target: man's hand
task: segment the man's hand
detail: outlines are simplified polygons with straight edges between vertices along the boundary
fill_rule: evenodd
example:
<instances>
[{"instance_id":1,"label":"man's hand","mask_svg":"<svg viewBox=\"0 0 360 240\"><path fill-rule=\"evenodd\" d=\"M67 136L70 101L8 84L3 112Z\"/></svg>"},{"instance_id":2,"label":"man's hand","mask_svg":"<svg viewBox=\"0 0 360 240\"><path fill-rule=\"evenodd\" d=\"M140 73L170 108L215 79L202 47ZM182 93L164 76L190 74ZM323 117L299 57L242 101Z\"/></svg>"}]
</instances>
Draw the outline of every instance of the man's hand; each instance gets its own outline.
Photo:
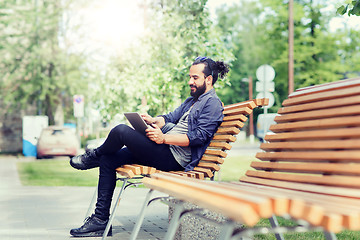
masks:
<instances>
[{"instance_id":1,"label":"man's hand","mask_svg":"<svg viewBox=\"0 0 360 240\"><path fill-rule=\"evenodd\" d=\"M160 128L155 124L151 124L152 128L149 128L145 130L146 132L146 136L151 140L158 144L164 144L165 142L165 136L162 132Z\"/></svg>"},{"instance_id":2,"label":"man's hand","mask_svg":"<svg viewBox=\"0 0 360 240\"><path fill-rule=\"evenodd\" d=\"M150 125L154 123L155 123L155 119L149 115L147 114L141 114L141 116L148 125Z\"/></svg>"}]
</instances>

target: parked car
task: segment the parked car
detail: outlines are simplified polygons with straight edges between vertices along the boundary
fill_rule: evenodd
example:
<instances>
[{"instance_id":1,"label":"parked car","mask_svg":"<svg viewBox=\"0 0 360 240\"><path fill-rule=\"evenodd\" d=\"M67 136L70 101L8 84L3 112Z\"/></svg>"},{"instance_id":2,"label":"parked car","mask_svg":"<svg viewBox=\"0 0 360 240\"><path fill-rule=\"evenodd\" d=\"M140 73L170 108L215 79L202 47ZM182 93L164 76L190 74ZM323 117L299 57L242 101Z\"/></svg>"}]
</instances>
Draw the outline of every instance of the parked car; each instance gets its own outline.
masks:
<instances>
[{"instance_id":1,"label":"parked car","mask_svg":"<svg viewBox=\"0 0 360 240\"><path fill-rule=\"evenodd\" d=\"M37 158L39 159L47 157L62 156L68 156L72 157L78 154L80 147L80 143L77 136L73 129L67 127L55 126L49 126L51 127L44 128L41 133L37 145Z\"/></svg>"}]
</instances>

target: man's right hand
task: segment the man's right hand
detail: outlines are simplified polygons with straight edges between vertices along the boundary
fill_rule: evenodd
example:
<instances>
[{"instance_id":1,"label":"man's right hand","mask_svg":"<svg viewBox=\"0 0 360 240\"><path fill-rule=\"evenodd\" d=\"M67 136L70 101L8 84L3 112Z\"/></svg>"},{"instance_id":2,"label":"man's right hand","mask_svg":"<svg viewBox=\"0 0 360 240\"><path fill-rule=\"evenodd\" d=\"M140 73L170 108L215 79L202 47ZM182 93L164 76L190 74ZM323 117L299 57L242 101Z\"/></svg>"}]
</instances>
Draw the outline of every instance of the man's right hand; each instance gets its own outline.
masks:
<instances>
[{"instance_id":1,"label":"man's right hand","mask_svg":"<svg viewBox=\"0 0 360 240\"><path fill-rule=\"evenodd\" d=\"M154 118L147 114L141 114L141 116L148 125L154 124L155 122Z\"/></svg>"}]
</instances>

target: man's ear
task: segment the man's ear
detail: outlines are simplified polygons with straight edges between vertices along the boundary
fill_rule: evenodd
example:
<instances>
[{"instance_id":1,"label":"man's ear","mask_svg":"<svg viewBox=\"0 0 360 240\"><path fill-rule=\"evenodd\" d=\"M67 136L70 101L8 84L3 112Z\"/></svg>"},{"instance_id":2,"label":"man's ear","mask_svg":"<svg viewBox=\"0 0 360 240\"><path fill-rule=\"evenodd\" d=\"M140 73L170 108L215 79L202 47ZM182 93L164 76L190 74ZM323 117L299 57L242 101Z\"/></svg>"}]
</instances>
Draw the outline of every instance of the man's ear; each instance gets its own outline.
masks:
<instances>
[{"instance_id":1,"label":"man's ear","mask_svg":"<svg viewBox=\"0 0 360 240\"><path fill-rule=\"evenodd\" d=\"M213 79L212 75L208 75L210 76L206 77L206 84L210 86L212 86L212 83Z\"/></svg>"}]
</instances>

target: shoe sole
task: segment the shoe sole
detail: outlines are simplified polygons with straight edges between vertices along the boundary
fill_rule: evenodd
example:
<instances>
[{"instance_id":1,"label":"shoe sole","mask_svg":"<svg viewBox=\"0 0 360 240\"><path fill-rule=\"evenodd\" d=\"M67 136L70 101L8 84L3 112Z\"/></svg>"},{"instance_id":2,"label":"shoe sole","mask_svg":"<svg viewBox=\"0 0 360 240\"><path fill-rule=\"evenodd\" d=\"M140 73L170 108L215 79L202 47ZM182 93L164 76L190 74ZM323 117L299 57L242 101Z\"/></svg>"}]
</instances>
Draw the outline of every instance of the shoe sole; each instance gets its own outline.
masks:
<instances>
[{"instance_id":1,"label":"shoe sole","mask_svg":"<svg viewBox=\"0 0 360 240\"><path fill-rule=\"evenodd\" d=\"M100 230L98 231L90 232L86 233L76 234L70 234L74 237L99 237L103 236L104 230ZM112 236L112 230L109 231L107 236Z\"/></svg>"},{"instance_id":2,"label":"shoe sole","mask_svg":"<svg viewBox=\"0 0 360 240\"><path fill-rule=\"evenodd\" d=\"M100 166L96 164L90 165L84 168L85 167L80 167L73 163L71 159L70 160L69 162L70 164L74 169L81 170L87 170L98 167Z\"/></svg>"}]
</instances>

